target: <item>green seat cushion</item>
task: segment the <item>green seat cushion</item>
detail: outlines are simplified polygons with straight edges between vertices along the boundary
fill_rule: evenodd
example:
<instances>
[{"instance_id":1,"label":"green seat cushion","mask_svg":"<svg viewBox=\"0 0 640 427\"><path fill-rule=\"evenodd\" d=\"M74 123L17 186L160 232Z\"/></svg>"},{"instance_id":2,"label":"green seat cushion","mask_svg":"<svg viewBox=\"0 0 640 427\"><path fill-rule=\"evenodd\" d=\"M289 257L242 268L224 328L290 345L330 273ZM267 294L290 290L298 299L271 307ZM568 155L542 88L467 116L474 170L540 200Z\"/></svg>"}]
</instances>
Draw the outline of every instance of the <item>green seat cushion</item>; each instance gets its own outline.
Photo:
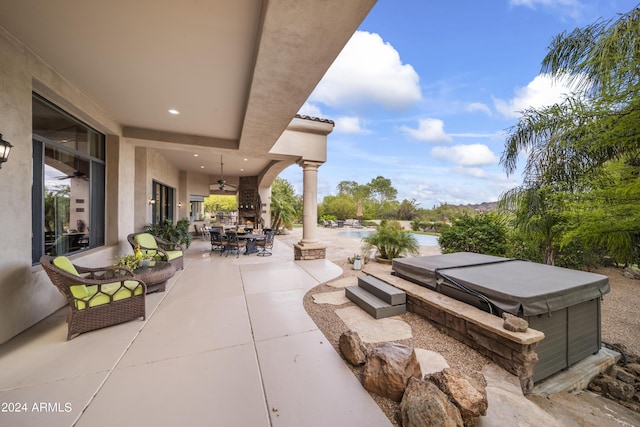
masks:
<instances>
[{"instance_id":1,"label":"green seat cushion","mask_svg":"<svg viewBox=\"0 0 640 427\"><path fill-rule=\"evenodd\" d=\"M162 260L163 258L163 254L155 250L141 250L143 256L147 258L151 258L155 260Z\"/></svg>"},{"instance_id":2,"label":"green seat cushion","mask_svg":"<svg viewBox=\"0 0 640 427\"><path fill-rule=\"evenodd\" d=\"M53 259L53 264L60 269L66 272L74 275L79 276L78 271L68 258L64 256L59 256ZM70 290L74 298L78 298L82 299L89 296L89 291L85 285L78 284L70 286Z\"/></svg>"},{"instance_id":3,"label":"green seat cushion","mask_svg":"<svg viewBox=\"0 0 640 427\"><path fill-rule=\"evenodd\" d=\"M183 252L179 250L175 250L171 251L167 251L168 261L170 261L179 258L183 256Z\"/></svg>"},{"instance_id":4,"label":"green seat cushion","mask_svg":"<svg viewBox=\"0 0 640 427\"><path fill-rule=\"evenodd\" d=\"M87 303L90 308L91 307L107 304L111 301L111 296L114 302L116 301L129 298L135 295L141 295L143 291L142 285L136 281L124 281L124 283L116 282L102 285L102 292L98 292L98 285L92 285L87 287L88 293L86 297L76 300L76 307L80 310L86 309Z\"/></svg>"},{"instance_id":5,"label":"green seat cushion","mask_svg":"<svg viewBox=\"0 0 640 427\"><path fill-rule=\"evenodd\" d=\"M158 261L170 261L179 258L183 256L183 252L179 250L175 250L177 251L167 251L168 260L165 260L164 255L163 253L155 251L143 251L144 255L152 258L153 260Z\"/></svg>"}]
</instances>

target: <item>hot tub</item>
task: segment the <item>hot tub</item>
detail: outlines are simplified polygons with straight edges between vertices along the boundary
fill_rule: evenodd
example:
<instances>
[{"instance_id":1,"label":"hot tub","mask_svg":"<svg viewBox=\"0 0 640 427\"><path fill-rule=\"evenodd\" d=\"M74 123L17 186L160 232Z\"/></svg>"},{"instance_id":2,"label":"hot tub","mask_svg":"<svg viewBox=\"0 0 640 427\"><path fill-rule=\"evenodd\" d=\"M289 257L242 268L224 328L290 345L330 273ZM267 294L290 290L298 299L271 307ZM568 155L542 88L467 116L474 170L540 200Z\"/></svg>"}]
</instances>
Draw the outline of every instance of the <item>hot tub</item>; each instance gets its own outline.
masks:
<instances>
[{"instance_id":1,"label":"hot tub","mask_svg":"<svg viewBox=\"0 0 640 427\"><path fill-rule=\"evenodd\" d=\"M423 286L497 315L507 312L526 319L531 327L544 333L545 337L536 348L539 360L536 365L533 382L540 381L598 351L601 347L600 300L610 289L607 276L519 260L471 253L454 253L442 255L394 259L392 266L394 274Z\"/></svg>"}]
</instances>

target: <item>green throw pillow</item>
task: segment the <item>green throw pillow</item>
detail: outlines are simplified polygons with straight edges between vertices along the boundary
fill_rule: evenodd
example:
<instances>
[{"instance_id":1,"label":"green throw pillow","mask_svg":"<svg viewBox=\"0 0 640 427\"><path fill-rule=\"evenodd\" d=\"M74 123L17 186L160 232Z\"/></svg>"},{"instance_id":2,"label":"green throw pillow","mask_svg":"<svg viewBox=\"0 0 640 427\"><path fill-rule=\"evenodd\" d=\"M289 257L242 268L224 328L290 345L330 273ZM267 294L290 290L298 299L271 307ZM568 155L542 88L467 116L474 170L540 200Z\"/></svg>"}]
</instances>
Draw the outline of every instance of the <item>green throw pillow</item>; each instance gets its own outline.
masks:
<instances>
[{"instance_id":1,"label":"green throw pillow","mask_svg":"<svg viewBox=\"0 0 640 427\"><path fill-rule=\"evenodd\" d=\"M75 267L67 257L63 256L59 256L53 260L53 264L60 269L66 272L75 275L80 276ZM87 287L84 285L73 285L75 286L70 286L70 290L74 298L81 299L88 297L89 293Z\"/></svg>"}]
</instances>

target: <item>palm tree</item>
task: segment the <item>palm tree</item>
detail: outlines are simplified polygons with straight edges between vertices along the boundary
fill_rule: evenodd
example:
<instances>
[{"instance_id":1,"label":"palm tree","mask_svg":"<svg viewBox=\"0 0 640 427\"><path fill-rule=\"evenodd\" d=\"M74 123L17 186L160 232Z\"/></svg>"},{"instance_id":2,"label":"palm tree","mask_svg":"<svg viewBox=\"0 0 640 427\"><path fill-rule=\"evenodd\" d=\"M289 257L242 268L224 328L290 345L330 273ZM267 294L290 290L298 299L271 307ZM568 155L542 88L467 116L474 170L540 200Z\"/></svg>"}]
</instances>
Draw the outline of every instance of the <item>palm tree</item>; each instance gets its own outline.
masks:
<instances>
[{"instance_id":1,"label":"palm tree","mask_svg":"<svg viewBox=\"0 0 640 427\"><path fill-rule=\"evenodd\" d=\"M541 242L544 248L544 262L549 265L555 265L555 250L562 233L562 218L561 211L554 203L552 192L549 188L531 187L520 186L506 192L501 197L498 204L499 208L512 214L514 218L514 226L528 237Z\"/></svg>"},{"instance_id":2,"label":"palm tree","mask_svg":"<svg viewBox=\"0 0 640 427\"><path fill-rule=\"evenodd\" d=\"M272 217L271 229L277 230L281 227L291 227L293 223L298 216L298 211L295 206L299 205L296 199L294 187L287 181L279 177L274 180L272 187L271 207Z\"/></svg>"},{"instance_id":3,"label":"palm tree","mask_svg":"<svg viewBox=\"0 0 640 427\"><path fill-rule=\"evenodd\" d=\"M406 255L419 255L419 250L415 237L410 233L403 231L397 221L392 221L382 220L380 224L376 227L376 232L362 239L365 244L363 248L364 253L368 253L375 247L381 258L391 260Z\"/></svg>"},{"instance_id":4,"label":"palm tree","mask_svg":"<svg viewBox=\"0 0 640 427\"><path fill-rule=\"evenodd\" d=\"M608 214L586 216L591 230L604 230L598 217L610 221L605 233L616 233L604 238L602 233L590 233L580 236L593 245L604 243L609 250L627 254L637 253L640 230L640 212L637 208L637 202L640 198L640 160L640 8L636 7L616 20L602 21L558 35L552 42L542 64L542 72L573 84L577 91L561 103L549 107L525 110L518 123L509 130L503 154L500 162L508 174L515 173L520 153L527 152L528 156L524 171L524 186L506 197L526 204L519 213L524 215L542 211L530 210L536 206L535 193L540 188L562 188L579 201L595 200L591 195L612 185L602 183L620 178L608 173L608 166L619 161L632 169L636 179L633 185L624 180L614 183L613 188L623 186L628 191L624 198L607 198L608 206L603 204L596 207L611 212L628 212L631 217ZM553 226L544 222L554 216L544 219L540 216L540 222L520 221L522 225L534 226L541 230L546 228L548 239ZM593 210L594 206L583 206L582 210Z\"/></svg>"}]
</instances>

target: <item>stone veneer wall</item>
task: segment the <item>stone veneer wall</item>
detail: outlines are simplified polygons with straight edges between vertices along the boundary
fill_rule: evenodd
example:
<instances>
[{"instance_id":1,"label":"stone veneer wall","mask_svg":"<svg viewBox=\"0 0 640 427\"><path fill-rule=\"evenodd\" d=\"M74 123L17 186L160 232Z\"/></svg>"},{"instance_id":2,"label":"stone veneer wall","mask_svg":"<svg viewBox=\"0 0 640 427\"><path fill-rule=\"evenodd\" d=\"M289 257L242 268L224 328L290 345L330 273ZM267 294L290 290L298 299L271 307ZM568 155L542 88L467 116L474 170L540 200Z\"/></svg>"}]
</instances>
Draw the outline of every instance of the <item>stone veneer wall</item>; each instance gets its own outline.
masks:
<instances>
[{"instance_id":1,"label":"stone veneer wall","mask_svg":"<svg viewBox=\"0 0 640 427\"><path fill-rule=\"evenodd\" d=\"M294 260L307 260L326 259L326 247L319 247L305 248L304 246L296 244L294 247Z\"/></svg>"},{"instance_id":2,"label":"stone veneer wall","mask_svg":"<svg viewBox=\"0 0 640 427\"><path fill-rule=\"evenodd\" d=\"M474 349L498 365L519 378L523 392L528 393L532 391L534 386L533 379L534 369L538 359L535 349L537 345L544 337L544 333L530 328L525 332L512 332L503 328L503 319L478 309L472 306L389 274L374 274L380 279L400 289L404 290L407 294L407 310L418 314L434 323L437 328L444 328L447 334Z\"/></svg>"}]
</instances>

